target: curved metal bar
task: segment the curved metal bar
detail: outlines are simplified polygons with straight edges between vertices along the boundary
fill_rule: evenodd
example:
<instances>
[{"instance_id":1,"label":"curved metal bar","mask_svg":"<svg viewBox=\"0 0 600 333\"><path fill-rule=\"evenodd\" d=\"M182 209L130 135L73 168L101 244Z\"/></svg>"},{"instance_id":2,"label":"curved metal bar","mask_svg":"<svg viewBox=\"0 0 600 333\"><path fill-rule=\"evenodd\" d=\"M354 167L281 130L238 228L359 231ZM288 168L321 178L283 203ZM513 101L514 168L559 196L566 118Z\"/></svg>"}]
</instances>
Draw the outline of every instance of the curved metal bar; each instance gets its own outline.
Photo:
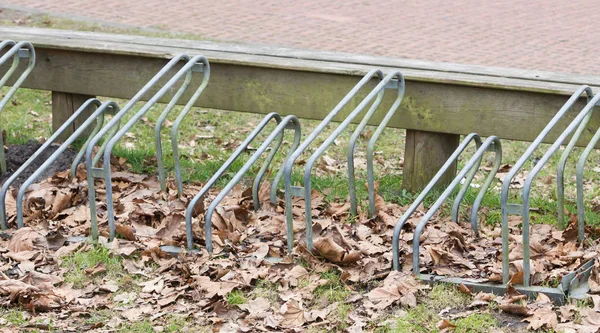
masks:
<instances>
[{"instance_id":1,"label":"curved metal bar","mask_svg":"<svg viewBox=\"0 0 600 333\"><path fill-rule=\"evenodd\" d=\"M487 191L491 185L494 180L497 173L501 166L502 162L502 148L500 144L496 147L496 141L493 141L491 145L488 149L493 148L495 153L495 157L494 164L480 190L473 204L471 215L471 225L477 237L479 236L478 227L478 223L479 221L477 216L479 209ZM473 170L478 170L481 161L481 156L478 162ZM455 198L455 205L457 201ZM471 175L471 179L473 178Z\"/></svg>"},{"instance_id":2,"label":"curved metal bar","mask_svg":"<svg viewBox=\"0 0 600 333\"><path fill-rule=\"evenodd\" d=\"M397 80L397 96L392 106L385 115L382 121L376 129L368 144L367 153L367 177L369 200L369 216L372 218L375 214L375 201L373 159L373 151L374 145L379 136L399 107L404 96L405 88L405 83L404 78L401 72L397 71L392 74ZM365 115L362 120L353 133L351 137L347 152L349 192L351 207L351 213L357 216L357 205L354 165L354 151L356 142L362 132L379 105L376 101ZM380 92L383 96L385 89Z\"/></svg>"},{"instance_id":3,"label":"curved metal bar","mask_svg":"<svg viewBox=\"0 0 600 333\"><path fill-rule=\"evenodd\" d=\"M593 114L591 111L582 121L570 140L567 146L564 150L559 161L557 171L557 198L558 214L557 223L560 229L564 229L566 225L565 226L564 209L564 172L568 158L570 154L575 146L578 140L586 128L587 125ZM589 103L592 97L591 95L587 95L587 103Z\"/></svg>"},{"instance_id":4,"label":"curved metal bar","mask_svg":"<svg viewBox=\"0 0 600 333\"><path fill-rule=\"evenodd\" d=\"M236 149L213 176L207 181L199 193L197 193L187 206L185 218L186 218L186 223L187 245L189 250L193 250L192 216L194 209L199 200L203 199L204 196L216 182L231 165L243 152L248 146L268 124L272 119L276 120L277 124L281 124L282 118L277 113L273 112L266 115L257 126Z\"/></svg>"},{"instance_id":5,"label":"curved metal bar","mask_svg":"<svg viewBox=\"0 0 600 333\"><path fill-rule=\"evenodd\" d=\"M523 200L523 208L522 212L523 220L523 273L524 277L523 284L525 287L529 286L530 274L530 258L529 235L529 196L534 178L541 170L545 164L564 141L587 116L592 111L594 106L600 99L600 95L596 95L583 109L569 125L566 129L546 152L540 160L531 171L528 175L524 183L522 196Z\"/></svg>"},{"instance_id":6,"label":"curved metal bar","mask_svg":"<svg viewBox=\"0 0 600 333\"><path fill-rule=\"evenodd\" d=\"M478 167L482 155L493 145L496 156L495 160L498 167L500 166L502 152L500 140L495 136L489 136L482 144L451 183L436 201L421 220L414 231L413 244L413 274L420 274L419 269L419 255L420 237L424 227L454 190L459 185L461 180L465 177L470 170ZM480 196L483 197L488 188L482 186L480 192ZM492 180L495 175L493 170L490 173Z\"/></svg>"},{"instance_id":7,"label":"curved metal bar","mask_svg":"<svg viewBox=\"0 0 600 333\"><path fill-rule=\"evenodd\" d=\"M189 112L208 84L210 77L210 65L208 61L205 57L199 57L199 61L203 66L203 78L202 82L176 119L171 129L171 140L173 157L178 189L178 195L181 197L183 193L183 184L178 147L178 141L177 139L179 126L184 118ZM163 180L165 177L163 174Z\"/></svg>"},{"instance_id":8,"label":"curved metal bar","mask_svg":"<svg viewBox=\"0 0 600 333\"><path fill-rule=\"evenodd\" d=\"M193 73L190 69L186 74L184 81L174 96L167 105L159 116L155 125L154 131L155 141L155 149L157 160L158 171L158 175L161 191L166 191L166 173L163 160L161 137L160 137L162 126L168 115L176 104L180 98L187 89L191 82Z\"/></svg>"},{"instance_id":9,"label":"curved metal bar","mask_svg":"<svg viewBox=\"0 0 600 333\"><path fill-rule=\"evenodd\" d=\"M294 164L299 157L325 128L331 121L355 96L372 78L376 77L383 81L384 74L379 70L371 70L368 74L363 77L352 89L334 108L323 120L306 138L299 146L286 160L283 166L276 175L272 184L271 191L271 203L277 203L276 192L278 184L282 176L284 177L285 195L285 207L292 207L292 194L291 175ZM293 249L293 215L291 209L286 209L286 223L288 252L291 253Z\"/></svg>"},{"instance_id":10,"label":"curved metal bar","mask_svg":"<svg viewBox=\"0 0 600 333\"><path fill-rule=\"evenodd\" d=\"M361 102L344 120L310 157L307 161L304 171L304 189L306 229L306 237L307 249L312 252L312 222L311 183L310 178L312 169L317 160L321 157L324 152L359 113L361 113L368 104L377 96L377 98L369 111L372 114L378 106L383 97L382 93L387 85L392 79L397 77L399 72L395 72L387 75ZM398 99L401 100L402 96L398 95L397 99L393 106L398 106ZM291 206L286 206L286 212L291 210Z\"/></svg>"},{"instance_id":11,"label":"curved metal bar","mask_svg":"<svg viewBox=\"0 0 600 333\"><path fill-rule=\"evenodd\" d=\"M7 193L10 186L41 154L46 149L67 129L71 127L72 123L90 106L100 107L101 103L98 99L93 98L88 100L70 117L62 124L60 128L55 131L53 135L49 138L34 152L32 156L15 171L3 184L0 190L0 216L3 230L7 228L7 223L5 203ZM19 228L23 226L20 224Z\"/></svg>"},{"instance_id":12,"label":"curved metal bar","mask_svg":"<svg viewBox=\"0 0 600 333\"><path fill-rule=\"evenodd\" d=\"M212 202L207 210L205 221L205 238L207 251L212 254L212 215L215 209L222 200L241 179L250 168L256 161L266 150L275 139L280 137L272 151L277 151L282 141L284 130L290 128L294 130L294 141L290 151L291 152L296 150L300 142L301 134L300 124L298 118L292 115L290 115L285 117L269 136L251 157L217 196Z\"/></svg>"},{"instance_id":13,"label":"curved metal bar","mask_svg":"<svg viewBox=\"0 0 600 333\"><path fill-rule=\"evenodd\" d=\"M97 123L96 127L94 129L90 134L74 159L71 166L71 174L72 178L75 178L77 169L77 167L85 155L87 147L90 143L95 135L101 130L104 123L105 117L105 113L102 113L98 118L102 117L102 121ZM93 160L92 165L96 165L99 161L102 156L102 154L108 141L106 139L100 148L97 153ZM120 128L120 120L111 130L107 135L107 139L112 138Z\"/></svg>"},{"instance_id":14,"label":"curved metal bar","mask_svg":"<svg viewBox=\"0 0 600 333\"><path fill-rule=\"evenodd\" d=\"M59 147L28 179L22 184L19 190L16 201L17 213L17 220L19 228L23 227L23 209L22 205L24 196L27 189L53 162L57 160L60 155L90 126L92 122L96 122L101 126L103 122L105 112L110 109L117 109L118 107L117 102L109 101L100 105ZM70 120L76 118L79 114L78 112L87 108L85 107L98 100L90 99L75 112L69 119Z\"/></svg>"},{"instance_id":15,"label":"curved metal bar","mask_svg":"<svg viewBox=\"0 0 600 333\"><path fill-rule=\"evenodd\" d=\"M306 138L295 152L287 159L283 168L281 168L274 178L271 189L271 203L277 204L276 189L284 174L289 177L291 183L291 173L294 164L299 157L317 137L320 134L324 131L326 127L332 120L355 96L359 91L375 77L377 77L380 81L383 80L384 74L379 70L371 70L356 84L332 110L323 120Z\"/></svg>"},{"instance_id":16,"label":"curved metal bar","mask_svg":"<svg viewBox=\"0 0 600 333\"><path fill-rule=\"evenodd\" d=\"M393 105L389 112L385 116L381 123L379 124L368 143L367 148L367 173L368 189L369 211L370 217L374 217L375 213L375 196L374 173L374 166L373 160L375 143L391 119L395 112L390 111L397 109L401 104L405 91L405 83L403 75L400 73L401 79L399 83L399 90L402 89L397 93L402 96L396 100L397 106Z\"/></svg>"},{"instance_id":17,"label":"curved metal bar","mask_svg":"<svg viewBox=\"0 0 600 333\"><path fill-rule=\"evenodd\" d=\"M509 207L508 198L511 182L537 148L552 129L558 122L571 108L578 100L581 95L585 93L589 96L593 95L590 86L584 85L577 90L561 108L540 133L515 164L510 170L504 180L502 185L501 202L502 224L502 233L503 245L502 243L503 283L506 284L509 282L509 265L508 230L508 221ZM529 248L525 249L529 254Z\"/></svg>"},{"instance_id":18,"label":"curved metal bar","mask_svg":"<svg viewBox=\"0 0 600 333\"><path fill-rule=\"evenodd\" d=\"M29 51L28 59L29 59L27 67L13 84L11 88L0 101L0 112L4 109L9 100L11 99L25 79L26 79L35 66L36 56L34 48L32 44L26 41L22 41L17 43L0 58L0 65L4 63L8 58L13 57L13 63L10 69L1 80L0 87L4 85L10 76L12 76L18 65L20 56L19 52L24 48ZM0 149L0 174L6 174L6 162L4 154L4 149ZM3 137L0 134L0 147L4 147ZM13 43L12 40L5 44L0 46L0 48Z\"/></svg>"},{"instance_id":19,"label":"curved metal bar","mask_svg":"<svg viewBox=\"0 0 600 333\"><path fill-rule=\"evenodd\" d=\"M478 150L482 143L480 136L475 133L471 133L464 138L460 145L459 145L432 179L413 202L409 208L405 212L399 220L394 229L392 244L393 258L393 270L399 270L399 242L401 230L412 215L422 203L427 195L430 193L441 178L452 166L471 142L474 141ZM466 182L462 186L470 186Z\"/></svg>"},{"instance_id":20,"label":"curved metal bar","mask_svg":"<svg viewBox=\"0 0 600 333\"><path fill-rule=\"evenodd\" d=\"M97 241L98 237L98 232L95 195L94 178L91 172L98 158L93 158L93 147L108 133L116 126L119 126L121 120L125 115L142 97L148 93L153 86L182 60L189 60L188 55L180 54L175 56L149 81L142 87L130 101L126 103L122 109L116 113L114 117L95 135L86 148L86 164L88 185L88 197L90 205L91 236L93 241ZM153 104L161 97L153 98L159 95L156 93L150 101L146 102L146 105ZM101 156L104 156L105 148L109 140L103 144L99 152L102 152Z\"/></svg>"},{"instance_id":21,"label":"curved metal bar","mask_svg":"<svg viewBox=\"0 0 600 333\"><path fill-rule=\"evenodd\" d=\"M584 196L583 189L583 173L586 161L589 155L596 145L600 140L600 129L598 129L591 140L585 148L577 162L576 169L577 198L578 227L578 238L581 243L585 237L584 231L585 223L584 219L585 217Z\"/></svg>"},{"instance_id":22,"label":"curved metal bar","mask_svg":"<svg viewBox=\"0 0 600 333\"><path fill-rule=\"evenodd\" d=\"M20 62L20 58L17 53L13 53L13 62L10 67L8 71L4 74L0 80L0 87L3 87L11 76L13 75L17 68ZM7 47L14 47L16 44L16 42L11 40L5 40L0 43L0 53ZM4 56L0 58L0 65L3 65L11 56Z\"/></svg>"},{"instance_id":23,"label":"curved metal bar","mask_svg":"<svg viewBox=\"0 0 600 333\"><path fill-rule=\"evenodd\" d=\"M112 185L110 165L110 155L114 147L120 138L124 136L151 108L162 97L180 80L183 75L188 73L196 63L198 56L191 59L164 85L161 88L139 111L108 141L106 148L103 153L103 165L106 190L108 222L109 226L109 240L113 239L115 235L115 224L113 203L112 196ZM169 105L174 105L183 93L185 89L180 88L170 101ZM182 85L182 87L186 86L187 78Z\"/></svg>"},{"instance_id":24,"label":"curved metal bar","mask_svg":"<svg viewBox=\"0 0 600 333\"><path fill-rule=\"evenodd\" d=\"M36 58L35 50L32 44L26 41L22 41L17 43L6 53L0 58L0 65L4 63L8 58L13 57L19 57L19 51L24 48L29 51L28 62L27 68L23 71L19 77L15 82L7 93L0 102L0 111L4 109L4 108L8 102L12 97L16 91L31 72L35 66ZM2 85L6 82L4 76L2 79Z\"/></svg>"}]
</instances>

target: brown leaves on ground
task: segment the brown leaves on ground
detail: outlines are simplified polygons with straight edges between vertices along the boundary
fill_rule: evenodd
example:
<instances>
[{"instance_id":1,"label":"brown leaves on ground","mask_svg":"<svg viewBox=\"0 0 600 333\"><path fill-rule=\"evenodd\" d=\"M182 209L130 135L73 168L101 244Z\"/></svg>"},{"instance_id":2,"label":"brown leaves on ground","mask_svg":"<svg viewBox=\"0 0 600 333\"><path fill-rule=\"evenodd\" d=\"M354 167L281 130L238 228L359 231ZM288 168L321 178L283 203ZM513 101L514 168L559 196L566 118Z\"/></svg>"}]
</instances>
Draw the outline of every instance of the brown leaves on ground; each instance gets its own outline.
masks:
<instances>
[{"instance_id":1,"label":"brown leaves on ground","mask_svg":"<svg viewBox=\"0 0 600 333\"><path fill-rule=\"evenodd\" d=\"M212 218L214 255L202 251L198 254L185 252L175 258L161 250L161 244L185 248L185 210L189 200L202 188L197 185L186 185L184 195L179 200L172 182L166 192L160 192L156 178L116 171L113 180L117 239L106 246L113 258L120 258L121 276L109 276L107 264L100 262L82 271L89 281L80 289L65 281L70 273L59 264L72 254L90 251L90 246L67 242L68 236L87 236L90 226L86 204L87 186L83 174L70 181L66 173L32 186L26 198L26 228L8 231L0 240L0 303L23 308L39 315L44 311L59 319L52 324L58 329L90 327L85 320L96 309L113 309L116 315L103 323L105 330L116 330L123 322L158 321L167 314L179 314L197 323L223 331L302 331L314 326L333 331L342 326L353 332L372 331L375 323L392 315L400 308L415 307L428 287L412 274L414 230L425 212L420 208L406 225L400 236L401 272L391 271L391 242L394 226L406 208L385 202L381 196L376 197L377 218L369 219L363 211L350 223L349 202L327 202L321 193L312 192L313 249L305 248L306 226L303 198L294 198L292 208L295 233L294 258L287 257L285 209L282 199L275 205L267 203L269 183L264 182L259 191L262 207L254 212L250 191L238 186L221 202ZM500 282L501 276L500 229L481 225L481 237L476 238L468 223L454 222L435 216L424 229L419 250L420 272L465 278L485 282ZM460 291L473 297L469 312L486 311L489 304L497 304L500 311L525 322L529 329L586 332L600 329L600 275L596 264L591 281L590 300L595 307L555 306L542 294L533 302L510 287L505 297L473 292L464 285L458 287ZM546 225L534 224L531 228L531 280L534 285L542 285L558 279L598 254L598 242L591 242L584 248L577 246L572 224L563 232ZM512 217L509 222L511 235L509 250L512 285L523 283L523 253L519 218ZM197 205L193 220L193 241L197 248L205 249L204 212L219 191L213 188ZM102 234L108 236L105 191L100 180L97 184L98 217ZM436 326L444 332L455 328L451 319L443 318ZM9 221L14 228L15 206L8 205ZM337 309L342 305L349 307L347 317L341 318ZM329 296L332 290L342 295L340 299ZM231 295L243 295L233 303ZM323 169L336 167L328 162Z\"/></svg>"}]
</instances>

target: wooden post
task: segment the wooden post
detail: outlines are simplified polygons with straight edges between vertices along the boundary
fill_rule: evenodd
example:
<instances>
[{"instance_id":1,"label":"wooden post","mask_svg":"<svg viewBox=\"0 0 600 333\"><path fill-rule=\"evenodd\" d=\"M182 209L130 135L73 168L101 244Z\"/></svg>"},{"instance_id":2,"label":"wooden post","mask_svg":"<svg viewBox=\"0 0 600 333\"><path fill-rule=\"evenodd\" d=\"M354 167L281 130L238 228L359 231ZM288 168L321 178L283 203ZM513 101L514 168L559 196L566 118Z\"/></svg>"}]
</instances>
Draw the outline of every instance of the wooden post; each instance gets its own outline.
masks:
<instances>
[{"instance_id":1,"label":"wooden post","mask_svg":"<svg viewBox=\"0 0 600 333\"><path fill-rule=\"evenodd\" d=\"M91 98L94 98L95 96L77 94L52 91L52 128L54 132L86 101ZM77 129L93 112L95 108L89 108L77 118L70 129L66 130L60 138L65 139ZM94 129L92 124L83 134L88 134Z\"/></svg>"},{"instance_id":2,"label":"wooden post","mask_svg":"<svg viewBox=\"0 0 600 333\"><path fill-rule=\"evenodd\" d=\"M405 189L410 193L417 193L425 187L459 145L460 136L455 134L450 134L420 131L416 130L407 130L404 161L403 180L402 188ZM441 186L449 184L456 174L457 168L456 163L451 167L437 184Z\"/></svg>"}]
</instances>

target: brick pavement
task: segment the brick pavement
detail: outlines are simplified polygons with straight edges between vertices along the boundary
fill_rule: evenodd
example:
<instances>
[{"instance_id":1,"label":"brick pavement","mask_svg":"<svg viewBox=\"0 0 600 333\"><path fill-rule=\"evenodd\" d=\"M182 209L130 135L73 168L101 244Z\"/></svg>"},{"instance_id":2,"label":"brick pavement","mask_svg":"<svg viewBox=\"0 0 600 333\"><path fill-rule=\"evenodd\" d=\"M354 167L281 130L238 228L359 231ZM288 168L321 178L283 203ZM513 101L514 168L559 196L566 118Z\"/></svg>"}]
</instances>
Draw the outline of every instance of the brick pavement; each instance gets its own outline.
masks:
<instances>
[{"instance_id":1,"label":"brick pavement","mask_svg":"<svg viewBox=\"0 0 600 333\"><path fill-rule=\"evenodd\" d=\"M264 44L427 60L600 75L600 62L597 57L596 46L600 43L599 25L592 2L580 0L512 0L498 1L476 0L344 0L334 1L312 0L228 0L206 1L182 0L175 1L153 0L138 1L128 0L109 0L97 1L75 0L4 0L0 5L10 5L63 14L143 27L159 27L173 31L195 33L217 40Z\"/></svg>"}]
</instances>

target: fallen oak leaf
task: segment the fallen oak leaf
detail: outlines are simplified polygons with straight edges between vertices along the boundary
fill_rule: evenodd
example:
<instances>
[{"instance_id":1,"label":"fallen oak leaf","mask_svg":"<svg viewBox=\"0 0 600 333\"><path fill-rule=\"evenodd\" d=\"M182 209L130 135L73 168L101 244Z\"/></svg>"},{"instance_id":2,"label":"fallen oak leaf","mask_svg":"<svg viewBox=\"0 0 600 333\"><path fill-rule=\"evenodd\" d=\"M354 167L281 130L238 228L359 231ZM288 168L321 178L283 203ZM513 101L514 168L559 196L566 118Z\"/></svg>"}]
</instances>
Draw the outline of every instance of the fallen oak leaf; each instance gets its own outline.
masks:
<instances>
[{"instance_id":1,"label":"fallen oak leaf","mask_svg":"<svg viewBox=\"0 0 600 333\"><path fill-rule=\"evenodd\" d=\"M543 327L550 329L555 329L558 324L558 319L556 313L550 308L540 308L535 310L532 315L522 320L524 322L529 322L527 329L533 330L537 330Z\"/></svg>"},{"instance_id":2,"label":"fallen oak leaf","mask_svg":"<svg viewBox=\"0 0 600 333\"><path fill-rule=\"evenodd\" d=\"M120 224L116 223L118 224L115 224L115 231L117 235L121 235L122 236L126 239L130 241L136 241L135 230L136 229L131 226L124 225Z\"/></svg>"},{"instance_id":3,"label":"fallen oak leaf","mask_svg":"<svg viewBox=\"0 0 600 333\"><path fill-rule=\"evenodd\" d=\"M516 303L511 303L509 304L501 304L499 307L502 311L522 316L526 316L529 314L529 310L526 305L524 305Z\"/></svg>"},{"instance_id":4,"label":"fallen oak leaf","mask_svg":"<svg viewBox=\"0 0 600 333\"><path fill-rule=\"evenodd\" d=\"M472 294L472 291L465 285L461 283L458 288L459 291L465 294L470 295Z\"/></svg>"},{"instance_id":5,"label":"fallen oak leaf","mask_svg":"<svg viewBox=\"0 0 600 333\"><path fill-rule=\"evenodd\" d=\"M294 299L292 299L287 302L280 308L280 312L284 319L281 324L285 326L302 326L305 322L305 318L304 311L302 308L301 303Z\"/></svg>"},{"instance_id":6,"label":"fallen oak leaf","mask_svg":"<svg viewBox=\"0 0 600 333\"><path fill-rule=\"evenodd\" d=\"M14 233L11 239L8 244L8 249L13 252L30 251L48 248L48 243L45 237L35 230L29 227L25 227L18 230Z\"/></svg>"},{"instance_id":7,"label":"fallen oak leaf","mask_svg":"<svg viewBox=\"0 0 600 333\"><path fill-rule=\"evenodd\" d=\"M457 327L457 326L453 324L447 319L443 319L443 320L438 321L436 325L438 329L443 330L451 330Z\"/></svg>"},{"instance_id":8,"label":"fallen oak leaf","mask_svg":"<svg viewBox=\"0 0 600 333\"><path fill-rule=\"evenodd\" d=\"M332 237L319 237L315 242L313 246L316 251L323 257L335 263L344 264L350 264L360 260L361 252L353 250L349 251L346 250L335 242Z\"/></svg>"},{"instance_id":9,"label":"fallen oak leaf","mask_svg":"<svg viewBox=\"0 0 600 333\"><path fill-rule=\"evenodd\" d=\"M18 280L10 279L5 280L0 280L0 295L8 295L20 293L22 292L27 293L38 292L42 292L39 288L23 282Z\"/></svg>"},{"instance_id":10,"label":"fallen oak leaf","mask_svg":"<svg viewBox=\"0 0 600 333\"><path fill-rule=\"evenodd\" d=\"M85 274L90 277L91 277L98 274L106 272L106 265L102 262L97 263L94 267L84 270Z\"/></svg>"}]
</instances>

